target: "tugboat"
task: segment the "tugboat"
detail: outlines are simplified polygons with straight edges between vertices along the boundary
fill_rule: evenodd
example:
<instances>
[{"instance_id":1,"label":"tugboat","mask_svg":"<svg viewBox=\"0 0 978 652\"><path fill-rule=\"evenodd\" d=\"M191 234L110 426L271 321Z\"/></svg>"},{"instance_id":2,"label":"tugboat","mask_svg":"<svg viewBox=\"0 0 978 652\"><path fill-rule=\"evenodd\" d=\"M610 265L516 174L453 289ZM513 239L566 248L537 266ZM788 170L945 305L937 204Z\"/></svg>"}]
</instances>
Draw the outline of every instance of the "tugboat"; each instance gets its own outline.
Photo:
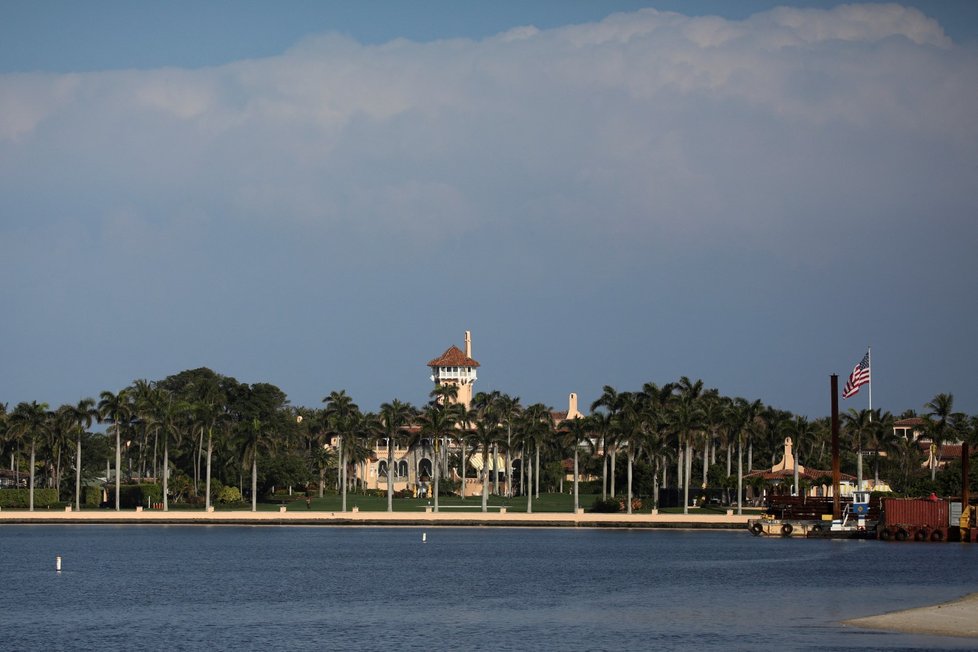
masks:
<instances>
[{"instance_id":1,"label":"tugboat","mask_svg":"<svg viewBox=\"0 0 978 652\"><path fill-rule=\"evenodd\" d=\"M865 538L868 533L874 533L879 511L878 500L871 505L869 491L855 491L852 499L847 497L842 500L842 518L833 521L833 498L802 496L771 496L768 501L766 512L761 518L748 520L748 529L756 536L857 538Z\"/></svg>"}]
</instances>

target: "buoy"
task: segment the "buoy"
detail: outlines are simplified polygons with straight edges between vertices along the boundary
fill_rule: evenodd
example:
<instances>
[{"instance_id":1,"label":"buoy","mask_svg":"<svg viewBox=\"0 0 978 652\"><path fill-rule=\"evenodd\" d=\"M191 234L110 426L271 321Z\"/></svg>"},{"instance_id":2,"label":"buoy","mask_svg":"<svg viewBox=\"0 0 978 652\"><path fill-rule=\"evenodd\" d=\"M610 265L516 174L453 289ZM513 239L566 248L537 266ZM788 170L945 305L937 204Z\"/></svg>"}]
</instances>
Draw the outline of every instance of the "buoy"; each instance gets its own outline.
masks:
<instances>
[{"instance_id":1,"label":"buoy","mask_svg":"<svg viewBox=\"0 0 978 652\"><path fill-rule=\"evenodd\" d=\"M56 571L60 573L62 569L62 560L61 556L56 556Z\"/></svg>"},{"instance_id":2,"label":"buoy","mask_svg":"<svg viewBox=\"0 0 978 652\"><path fill-rule=\"evenodd\" d=\"M426 533L423 533L422 536L422 542L425 543L426 541Z\"/></svg>"}]
</instances>

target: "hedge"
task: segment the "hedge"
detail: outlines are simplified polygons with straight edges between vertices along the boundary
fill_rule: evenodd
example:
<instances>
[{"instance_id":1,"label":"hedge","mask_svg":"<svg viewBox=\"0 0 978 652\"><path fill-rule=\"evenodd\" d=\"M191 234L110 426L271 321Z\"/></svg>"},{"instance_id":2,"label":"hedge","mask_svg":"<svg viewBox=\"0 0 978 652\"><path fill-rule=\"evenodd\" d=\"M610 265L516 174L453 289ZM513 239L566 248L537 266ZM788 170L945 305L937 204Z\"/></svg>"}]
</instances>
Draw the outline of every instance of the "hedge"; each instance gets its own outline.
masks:
<instances>
[{"instance_id":1,"label":"hedge","mask_svg":"<svg viewBox=\"0 0 978 652\"><path fill-rule=\"evenodd\" d=\"M103 490L101 486L86 486L82 488L82 504L86 506L97 507L102 503Z\"/></svg>"},{"instance_id":2,"label":"hedge","mask_svg":"<svg viewBox=\"0 0 978 652\"><path fill-rule=\"evenodd\" d=\"M147 507L147 503L151 504L162 502L162 489L160 485L154 484L129 484L131 485L120 485L120 504L122 508L133 508L137 506ZM114 487L110 487L108 492L109 494L109 503L114 503Z\"/></svg>"},{"instance_id":3,"label":"hedge","mask_svg":"<svg viewBox=\"0 0 978 652\"><path fill-rule=\"evenodd\" d=\"M0 489L0 507L11 508L28 508L30 504L30 489L24 488L17 488L13 489ZM34 508L40 507L45 508L59 503L58 489L53 488L35 488L34 493Z\"/></svg>"}]
</instances>

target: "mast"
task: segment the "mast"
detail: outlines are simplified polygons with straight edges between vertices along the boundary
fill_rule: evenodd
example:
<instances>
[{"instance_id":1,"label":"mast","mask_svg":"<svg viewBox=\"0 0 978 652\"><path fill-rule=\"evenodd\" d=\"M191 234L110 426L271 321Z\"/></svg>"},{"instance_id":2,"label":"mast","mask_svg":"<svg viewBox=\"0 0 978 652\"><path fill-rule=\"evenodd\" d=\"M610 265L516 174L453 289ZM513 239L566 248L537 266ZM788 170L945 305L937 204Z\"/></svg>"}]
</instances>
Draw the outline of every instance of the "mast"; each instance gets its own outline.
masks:
<instances>
[{"instance_id":1,"label":"mast","mask_svg":"<svg viewBox=\"0 0 978 652\"><path fill-rule=\"evenodd\" d=\"M838 396L838 375L833 373L830 377L831 401L831 431L833 498L833 520L841 520L840 487L839 433Z\"/></svg>"}]
</instances>

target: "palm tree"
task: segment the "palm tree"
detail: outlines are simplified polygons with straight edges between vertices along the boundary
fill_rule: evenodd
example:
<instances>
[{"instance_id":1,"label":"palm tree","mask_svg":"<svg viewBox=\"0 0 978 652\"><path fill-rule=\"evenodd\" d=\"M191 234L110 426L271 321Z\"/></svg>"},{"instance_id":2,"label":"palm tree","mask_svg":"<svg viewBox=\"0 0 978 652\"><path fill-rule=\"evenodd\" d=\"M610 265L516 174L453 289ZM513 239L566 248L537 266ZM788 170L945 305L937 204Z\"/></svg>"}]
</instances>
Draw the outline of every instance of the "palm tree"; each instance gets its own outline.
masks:
<instances>
[{"instance_id":1,"label":"palm tree","mask_svg":"<svg viewBox=\"0 0 978 652\"><path fill-rule=\"evenodd\" d=\"M607 474L604 468L607 464L607 457L610 449L610 497L615 498L616 435L620 434L615 428L615 422L614 418L621 405L621 398L616 390L608 385L604 385L601 396L590 405L592 414L602 408L606 411L606 423L609 427L604 430L603 455L603 499L606 498L604 487L607 483Z\"/></svg>"},{"instance_id":2,"label":"palm tree","mask_svg":"<svg viewBox=\"0 0 978 652\"><path fill-rule=\"evenodd\" d=\"M446 438L451 434L460 418L459 411L456 406L448 405L436 398L425 407L419 418L420 434L435 443L435 453L432 466L434 503L434 511L439 512L439 482L441 463L441 454L436 443Z\"/></svg>"},{"instance_id":3,"label":"palm tree","mask_svg":"<svg viewBox=\"0 0 978 652\"><path fill-rule=\"evenodd\" d=\"M891 413L880 409L873 410L872 428L869 431L869 438L868 443L874 451L874 488L879 485L880 450L890 450L894 442L894 431L893 429L894 419Z\"/></svg>"},{"instance_id":4,"label":"palm tree","mask_svg":"<svg viewBox=\"0 0 978 652\"><path fill-rule=\"evenodd\" d=\"M674 406L668 418L672 428L678 436L680 441L684 446L684 460L685 464L683 490L684 501L683 508L683 513L688 515L689 499L689 489L691 470L692 440L694 432L698 431L703 427L702 413L695 399L688 396L682 396Z\"/></svg>"},{"instance_id":5,"label":"palm tree","mask_svg":"<svg viewBox=\"0 0 978 652\"><path fill-rule=\"evenodd\" d=\"M592 416L566 419L560 423L560 429L564 434L564 440L566 444L573 448L573 480L574 514L578 513L580 509L579 496L579 452L581 442L587 440L591 433L591 424Z\"/></svg>"},{"instance_id":6,"label":"palm tree","mask_svg":"<svg viewBox=\"0 0 978 652\"><path fill-rule=\"evenodd\" d=\"M20 402L8 417L8 428L13 437L19 440L28 440L30 445L29 488L29 510L34 511L36 443L46 435L50 427L46 403L38 404L35 400L30 403Z\"/></svg>"},{"instance_id":7,"label":"palm tree","mask_svg":"<svg viewBox=\"0 0 978 652\"><path fill-rule=\"evenodd\" d=\"M872 413L869 409L857 410L851 408L842 416L845 432L851 439L851 445L857 456L857 489L863 489L862 457L863 441L870 436L873 429L872 418Z\"/></svg>"},{"instance_id":8,"label":"palm tree","mask_svg":"<svg viewBox=\"0 0 978 652\"><path fill-rule=\"evenodd\" d=\"M394 446L403 436L405 429L409 424L414 415L414 408L409 404L395 399L389 403L385 403L380 406L380 417L383 429L383 433L387 441L387 486L388 512L393 512L393 484ZM464 490L464 475L463 477L463 492Z\"/></svg>"},{"instance_id":9,"label":"palm tree","mask_svg":"<svg viewBox=\"0 0 978 652\"><path fill-rule=\"evenodd\" d=\"M744 494L743 487L743 448L745 441L749 445L754 434L758 431L764 407L760 399L750 402L742 398L736 398L730 408L731 426L737 434L738 458L737 500L738 510L738 515L742 514L742 506ZM750 470L750 461L747 469Z\"/></svg>"},{"instance_id":10,"label":"palm tree","mask_svg":"<svg viewBox=\"0 0 978 652\"><path fill-rule=\"evenodd\" d=\"M508 498L513 496L512 470L512 430L514 421L520 416L522 409L519 397L510 396L504 393L494 392L499 396L496 400L496 412L501 425L505 427L506 432L505 455L506 494Z\"/></svg>"},{"instance_id":11,"label":"palm tree","mask_svg":"<svg viewBox=\"0 0 978 652\"><path fill-rule=\"evenodd\" d=\"M481 453L482 467L480 471L482 483L482 511L486 512L488 508L489 457L492 452L493 445L497 443L501 434L497 414L495 410L498 404L490 399L485 394L480 393L477 400L473 399L473 405L478 406L473 408L474 415L472 419L473 427L471 436L477 448ZM495 459L492 464L495 466Z\"/></svg>"},{"instance_id":12,"label":"palm tree","mask_svg":"<svg viewBox=\"0 0 978 652\"><path fill-rule=\"evenodd\" d=\"M83 398L74 406L64 406L65 410L69 413L74 425L73 429L76 435L75 488L75 509L80 510L82 460L82 438L84 434L98 417L98 412L93 398Z\"/></svg>"},{"instance_id":13,"label":"palm tree","mask_svg":"<svg viewBox=\"0 0 978 652\"><path fill-rule=\"evenodd\" d=\"M527 487L527 513L532 513L532 503L535 491L534 484L535 475L533 457L536 456L536 473L539 474L539 455L542 445L549 440L554 429L553 418L550 408L545 405L538 403L527 407L523 412L523 416L519 430L519 443L522 447L524 480Z\"/></svg>"},{"instance_id":14,"label":"palm tree","mask_svg":"<svg viewBox=\"0 0 978 652\"><path fill-rule=\"evenodd\" d=\"M953 410L953 394L939 393L924 406L927 411L925 415L926 425L926 430L932 441L931 464L931 480L934 481L936 477L936 459L939 455L940 447L947 440L951 430L951 424L958 415Z\"/></svg>"},{"instance_id":15,"label":"palm tree","mask_svg":"<svg viewBox=\"0 0 978 652\"><path fill-rule=\"evenodd\" d=\"M338 456L337 483L341 488L342 499L341 510L346 513L347 506L346 461L344 455L344 439L352 434L354 416L359 412L359 408L346 393L344 389L332 392L321 400L327 405L323 414L327 430L337 437L339 454Z\"/></svg>"},{"instance_id":16,"label":"palm tree","mask_svg":"<svg viewBox=\"0 0 978 652\"><path fill-rule=\"evenodd\" d=\"M115 510L120 511L121 463L121 445L123 428L128 424L132 417L133 411L128 394L125 389L115 394L107 390L101 392L98 407L98 412L101 420L113 424L116 438L115 481Z\"/></svg>"}]
</instances>

